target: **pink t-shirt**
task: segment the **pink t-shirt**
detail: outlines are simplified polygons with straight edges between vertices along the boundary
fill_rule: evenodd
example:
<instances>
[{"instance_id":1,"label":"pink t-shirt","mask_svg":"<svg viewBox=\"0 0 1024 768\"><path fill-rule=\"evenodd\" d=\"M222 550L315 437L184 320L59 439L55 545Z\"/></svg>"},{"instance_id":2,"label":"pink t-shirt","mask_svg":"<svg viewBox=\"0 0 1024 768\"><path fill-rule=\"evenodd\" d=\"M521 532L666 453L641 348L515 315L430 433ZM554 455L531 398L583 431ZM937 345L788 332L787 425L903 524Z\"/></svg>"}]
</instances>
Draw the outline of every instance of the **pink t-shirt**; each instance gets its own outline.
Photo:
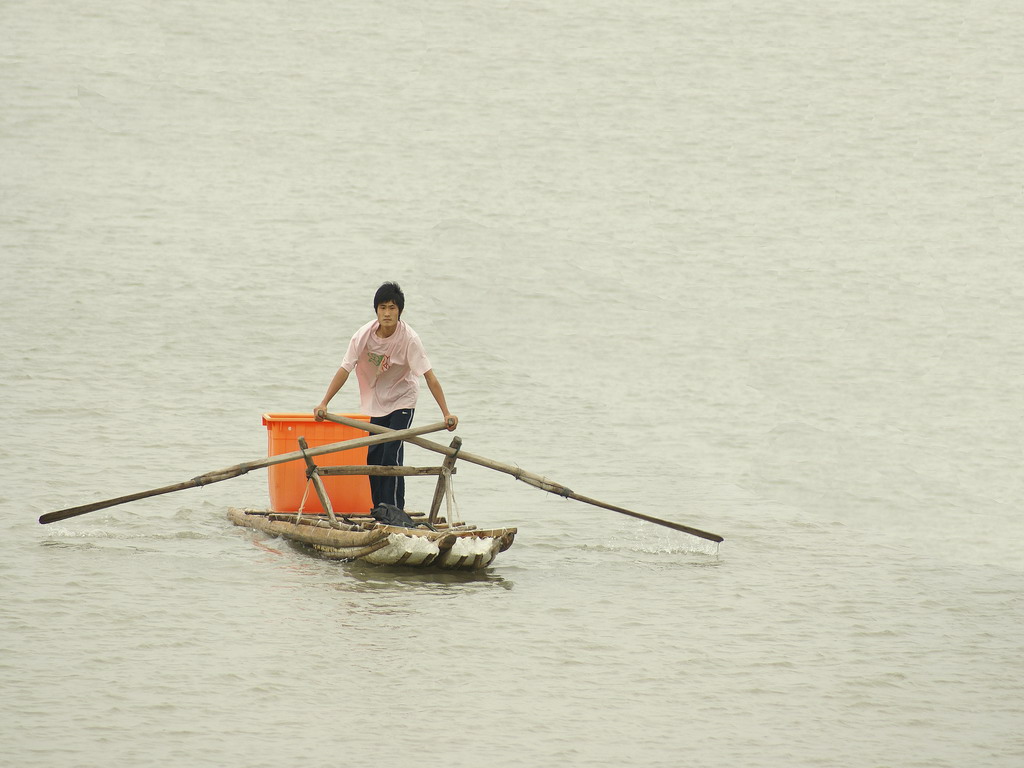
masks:
<instances>
[{"instance_id":1,"label":"pink t-shirt","mask_svg":"<svg viewBox=\"0 0 1024 768\"><path fill-rule=\"evenodd\" d=\"M355 369L360 391L361 410L370 417L384 416L398 409L415 408L419 390L419 377L432 369L418 334L403 321L399 321L396 331L387 339L375 335L380 322L375 319L362 327L353 335L341 365L350 372Z\"/></svg>"}]
</instances>

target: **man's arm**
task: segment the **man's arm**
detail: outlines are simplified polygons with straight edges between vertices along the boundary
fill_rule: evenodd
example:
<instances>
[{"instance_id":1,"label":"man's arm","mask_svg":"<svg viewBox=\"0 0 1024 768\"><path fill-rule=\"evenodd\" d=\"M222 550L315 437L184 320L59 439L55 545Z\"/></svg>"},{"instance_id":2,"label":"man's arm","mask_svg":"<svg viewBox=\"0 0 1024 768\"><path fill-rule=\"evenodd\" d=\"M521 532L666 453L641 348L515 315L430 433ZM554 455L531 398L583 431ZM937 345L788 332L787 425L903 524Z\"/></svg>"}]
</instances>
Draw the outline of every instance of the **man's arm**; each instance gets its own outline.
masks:
<instances>
[{"instance_id":1,"label":"man's arm","mask_svg":"<svg viewBox=\"0 0 1024 768\"><path fill-rule=\"evenodd\" d=\"M313 409L314 414L317 421L322 421L324 413L330 401L341 389L349 377L349 371L343 367L339 367L330 384L324 397L318 406Z\"/></svg>"},{"instance_id":2,"label":"man's arm","mask_svg":"<svg viewBox=\"0 0 1024 768\"><path fill-rule=\"evenodd\" d=\"M439 406L445 419L448 424L448 431L454 431L458 424L458 417L450 413L446 401L442 387L432 369L423 374L429 390Z\"/></svg>"}]
</instances>

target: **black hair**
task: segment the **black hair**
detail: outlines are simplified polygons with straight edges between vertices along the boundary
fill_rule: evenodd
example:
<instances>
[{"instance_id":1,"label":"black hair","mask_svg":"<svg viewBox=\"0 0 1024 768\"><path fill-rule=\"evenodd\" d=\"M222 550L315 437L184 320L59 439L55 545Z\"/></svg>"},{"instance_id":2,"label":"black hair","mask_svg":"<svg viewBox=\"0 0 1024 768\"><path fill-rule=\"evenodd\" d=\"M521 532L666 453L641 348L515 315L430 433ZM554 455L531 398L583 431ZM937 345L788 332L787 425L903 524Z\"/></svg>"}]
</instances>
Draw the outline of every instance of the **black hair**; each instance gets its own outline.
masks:
<instances>
[{"instance_id":1,"label":"black hair","mask_svg":"<svg viewBox=\"0 0 1024 768\"><path fill-rule=\"evenodd\" d=\"M380 304L390 301L394 302L398 307L400 316L404 308L405 301L404 294L397 283L388 281L382 284L375 293L373 306L375 313Z\"/></svg>"}]
</instances>

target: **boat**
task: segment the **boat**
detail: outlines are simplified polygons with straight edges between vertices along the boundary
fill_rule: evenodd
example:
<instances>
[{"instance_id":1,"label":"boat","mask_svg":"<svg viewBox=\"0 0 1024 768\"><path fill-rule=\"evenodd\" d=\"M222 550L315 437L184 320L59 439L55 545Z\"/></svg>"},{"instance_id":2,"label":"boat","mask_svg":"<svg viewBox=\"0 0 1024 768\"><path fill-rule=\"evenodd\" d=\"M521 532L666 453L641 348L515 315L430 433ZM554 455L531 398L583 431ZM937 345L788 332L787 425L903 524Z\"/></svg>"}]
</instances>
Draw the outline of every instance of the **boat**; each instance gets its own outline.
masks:
<instances>
[{"instance_id":1,"label":"boat","mask_svg":"<svg viewBox=\"0 0 1024 768\"><path fill-rule=\"evenodd\" d=\"M268 457L295 456L305 461L294 460L269 466L270 510L230 508L227 517L232 523L296 542L322 557L339 560L357 560L377 565L476 571L490 565L499 553L506 551L513 542L518 529L509 527L481 529L453 519L451 484L462 439L456 437L446 449L446 458L440 467L381 467L366 464L366 447L320 454L316 452L366 435L366 416L348 415L348 424L330 420L318 421L308 414L264 414L263 423L268 429ZM399 511L401 525L382 515L374 516L368 481L368 475L438 476L430 513ZM447 518L440 515L441 501L448 498ZM313 461L314 454L321 456L319 464Z\"/></svg>"}]
</instances>

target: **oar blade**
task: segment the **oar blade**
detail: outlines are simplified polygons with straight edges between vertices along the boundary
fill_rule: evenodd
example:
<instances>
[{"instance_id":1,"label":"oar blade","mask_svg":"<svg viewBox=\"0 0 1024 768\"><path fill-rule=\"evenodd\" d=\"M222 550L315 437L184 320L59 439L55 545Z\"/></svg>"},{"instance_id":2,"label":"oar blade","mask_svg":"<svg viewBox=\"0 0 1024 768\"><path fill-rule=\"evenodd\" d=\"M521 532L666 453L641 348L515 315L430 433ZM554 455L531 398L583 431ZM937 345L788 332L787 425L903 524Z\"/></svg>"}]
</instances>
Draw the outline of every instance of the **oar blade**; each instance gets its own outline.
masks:
<instances>
[{"instance_id":1,"label":"oar blade","mask_svg":"<svg viewBox=\"0 0 1024 768\"><path fill-rule=\"evenodd\" d=\"M56 511L46 513L40 516L38 520L39 524L48 524L118 505L184 489L196 485L191 481L145 491Z\"/></svg>"},{"instance_id":2,"label":"oar blade","mask_svg":"<svg viewBox=\"0 0 1024 768\"><path fill-rule=\"evenodd\" d=\"M616 512L692 535L701 538L718 543L723 542L724 538L716 534L672 521L659 518L646 514L627 509L573 493L569 493L569 497L588 504Z\"/></svg>"}]
</instances>

